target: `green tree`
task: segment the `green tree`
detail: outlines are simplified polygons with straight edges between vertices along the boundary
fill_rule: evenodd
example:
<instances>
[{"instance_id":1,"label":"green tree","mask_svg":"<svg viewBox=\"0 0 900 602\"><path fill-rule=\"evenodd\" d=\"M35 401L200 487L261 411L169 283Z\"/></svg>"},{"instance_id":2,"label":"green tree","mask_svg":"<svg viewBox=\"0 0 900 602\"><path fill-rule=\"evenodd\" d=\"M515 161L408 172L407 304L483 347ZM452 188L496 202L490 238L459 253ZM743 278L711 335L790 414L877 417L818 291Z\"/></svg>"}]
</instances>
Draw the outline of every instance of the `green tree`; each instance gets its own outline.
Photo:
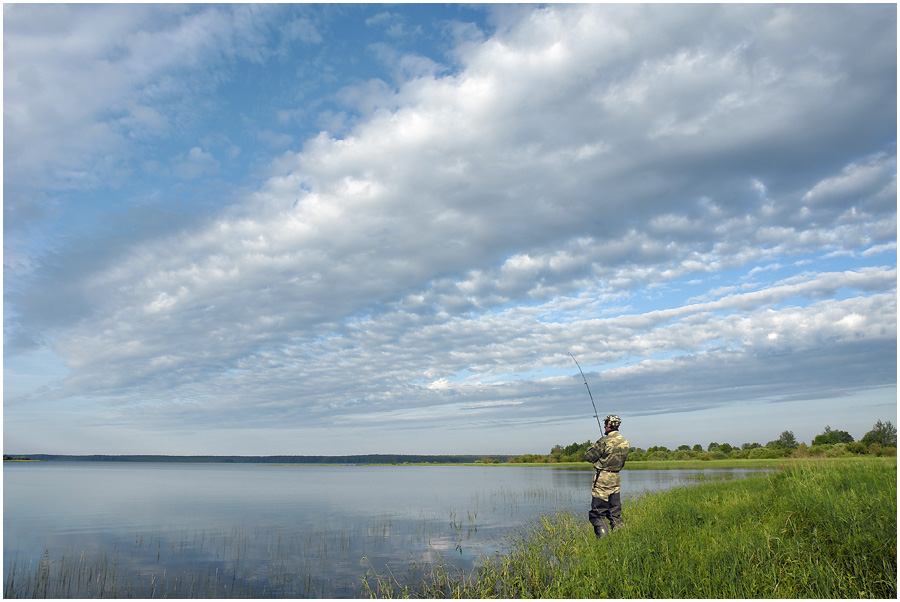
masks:
<instances>
[{"instance_id":1,"label":"green tree","mask_svg":"<svg viewBox=\"0 0 900 602\"><path fill-rule=\"evenodd\" d=\"M696 444L692 447L692 451L697 452L702 452L703 450L702 445L698 444Z\"/></svg>"},{"instance_id":2,"label":"green tree","mask_svg":"<svg viewBox=\"0 0 900 602\"><path fill-rule=\"evenodd\" d=\"M551 450L550 454L548 455L548 459L552 462L558 462L562 460L561 455L562 457L562 451L563 449L561 445L555 445Z\"/></svg>"},{"instance_id":3,"label":"green tree","mask_svg":"<svg viewBox=\"0 0 900 602\"><path fill-rule=\"evenodd\" d=\"M789 449L796 448L798 444L792 431L783 431L777 440L768 442L765 446L771 449Z\"/></svg>"},{"instance_id":4,"label":"green tree","mask_svg":"<svg viewBox=\"0 0 900 602\"><path fill-rule=\"evenodd\" d=\"M720 445L716 442L710 442L707 447L707 451L711 451L716 450L719 446Z\"/></svg>"},{"instance_id":5,"label":"green tree","mask_svg":"<svg viewBox=\"0 0 900 602\"><path fill-rule=\"evenodd\" d=\"M727 443L722 443L724 444L719 445L717 449L722 452L726 454L728 454L734 449L731 445Z\"/></svg>"},{"instance_id":6,"label":"green tree","mask_svg":"<svg viewBox=\"0 0 900 602\"><path fill-rule=\"evenodd\" d=\"M786 431L781 432L779 439L786 448L797 448L798 444L792 431Z\"/></svg>"},{"instance_id":7,"label":"green tree","mask_svg":"<svg viewBox=\"0 0 900 602\"><path fill-rule=\"evenodd\" d=\"M686 445L681 445L676 449L679 451L690 451L690 446Z\"/></svg>"},{"instance_id":8,"label":"green tree","mask_svg":"<svg viewBox=\"0 0 900 602\"><path fill-rule=\"evenodd\" d=\"M854 439L847 431L833 430L827 424L823 433L815 437L812 443L814 445L844 443L850 443L854 442Z\"/></svg>"},{"instance_id":9,"label":"green tree","mask_svg":"<svg viewBox=\"0 0 900 602\"><path fill-rule=\"evenodd\" d=\"M868 446L876 442L883 447L897 447L897 429L890 421L884 422L878 420L870 431L869 430L860 441Z\"/></svg>"},{"instance_id":10,"label":"green tree","mask_svg":"<svg viewBox=\"0 0 900 602\"><path fill-rule=\"evenodd\" d=\"M573 456L580 451L586 451L591 444L591 440L583 443L573 443L565 448L563 450L563 456Z\"/></svg>"}]
</instances>

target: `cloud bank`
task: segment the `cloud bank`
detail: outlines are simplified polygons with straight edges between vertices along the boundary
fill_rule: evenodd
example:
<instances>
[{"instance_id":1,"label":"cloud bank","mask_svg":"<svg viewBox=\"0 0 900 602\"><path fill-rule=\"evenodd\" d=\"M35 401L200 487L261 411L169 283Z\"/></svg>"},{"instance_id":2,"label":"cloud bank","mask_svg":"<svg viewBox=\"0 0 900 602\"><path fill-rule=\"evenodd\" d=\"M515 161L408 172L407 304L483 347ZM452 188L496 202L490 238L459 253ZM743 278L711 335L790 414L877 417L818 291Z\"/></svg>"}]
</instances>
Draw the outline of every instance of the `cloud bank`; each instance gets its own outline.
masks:
<instances>
[{"instance_id":1,"label":"cloud bank","mask_svg":"<svg viewBox=\"0 0 900 602\"><path fill-rule=\"evenodd\" d=\"M450 48L443 56L381 50L395 78L350 82L331 98L342 110L321 109L323 129L310 136L291 129L288 111L310 109L301 101L278 106L284 129L257 132L271 159L254 163L260 183L179 222L116 230L105 240L83 237L36 252L13 247L7 272L18 276L7 296L6 355L47 348L65 362L65 376L4 401L8 409L57 402L94 410L92 420L188 435L198 429L349 429L355 433L418 431L423 451L455 451L453 431L501 438L504 448L529 448L508 432L591 417L570 352L576 354L606 406L631 417L700 411L716 407L829 398L896 385L896 11L894 6L553 5L494 9L490 26L445 22ZM277 53L267 10L108 6L37 8L56 17L33 33L8 10L5 79L5 157L8 240L30 231L26 216L73 198L72 189L104 187L134 169L107 156L136 153L142 137L164 138L196 109L177 106L197 96L191 78L213 64L206 78L221 78L238 58L264 67ZM219 183L230 161L224 147L197 142L178 151L165 186L180 180ZM47 77L73 98L62 111L50 85L32 102L28 77ZM314 21L292 21L298 45L322 43ZM15 194L34 181L42 183L47 203ZM390 15L374 15L369 22L396 37L413 29L384 26ZM67 60L48 56L48 49L72 43ZM98 26L90 11L102 11L102 35L89 37ZM365 443L333 453L369 451ZM257 441L259 453L282 453Z\"/></svg>"}]
</instances>

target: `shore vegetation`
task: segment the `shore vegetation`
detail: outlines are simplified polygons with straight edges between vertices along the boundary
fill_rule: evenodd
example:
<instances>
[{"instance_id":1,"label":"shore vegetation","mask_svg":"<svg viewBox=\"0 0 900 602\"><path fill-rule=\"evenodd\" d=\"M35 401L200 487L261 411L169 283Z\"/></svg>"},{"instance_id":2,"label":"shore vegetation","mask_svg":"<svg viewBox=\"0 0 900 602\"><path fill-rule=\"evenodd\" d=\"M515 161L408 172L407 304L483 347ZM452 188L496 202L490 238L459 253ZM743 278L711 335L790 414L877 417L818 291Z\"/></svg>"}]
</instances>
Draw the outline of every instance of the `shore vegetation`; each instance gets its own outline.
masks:
<instances>
[{"instance_id":1,"label":"shore vegetation","mask_svg":"<svg viewBox=\"0 0 900 602\"><path fill-rule=\"evenodd\" d=\"M856 441L848 432L833 429L827 424L823 433L815 437L809 444L797 442L792 431L785 430L775 439L763 445L757 442L746 442L736 446L729 443L710 442L705 446L699 443L683 444L672 450L665 446L652 446L646 449L636 447L630 448L626 468L637 468L636 463L645 462L695 461L708 462L718 460L778 460L786 458L831 458L868 456L883 457L897 457L897 429L891 422L878 420L860 441ZM517 464L559 464L584 462L585 453L593 442L589 441L554 446L548 454L527 454L510 457L506 462ZM675 467L655 465L655 469Z\"/></svg>"},{"instance_id":2,"label":"shore vegetation","mask_svg":"<svg viewBox=\"0 0 900 602\"><path fill-rule=\"evenodd\" d=\"M583 516L565 512L543 517L524 531L512 535L510 552L487 559L480 567L468 573L456 571L451 566L438 563L418 567L418 581L402 583L390 576L367 574L366 589L372 597L477 598L865 598L897 599L897 501L896 459L884 458L860 458L853 460L790 460L778 471L736 480L710 482L649 495L625 506L626 527L598 541Z\"/></svg>"}]
</instances>

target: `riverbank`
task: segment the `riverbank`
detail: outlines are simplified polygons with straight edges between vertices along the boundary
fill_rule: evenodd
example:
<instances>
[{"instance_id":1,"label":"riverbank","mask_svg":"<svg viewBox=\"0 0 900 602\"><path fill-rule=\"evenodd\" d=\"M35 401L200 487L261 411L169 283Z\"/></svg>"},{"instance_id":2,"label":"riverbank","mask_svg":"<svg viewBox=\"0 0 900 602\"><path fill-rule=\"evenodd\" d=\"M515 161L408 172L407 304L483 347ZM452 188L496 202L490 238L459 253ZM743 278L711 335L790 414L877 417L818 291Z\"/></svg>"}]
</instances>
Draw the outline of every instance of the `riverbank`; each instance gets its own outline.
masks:
<instances>
[{"instance_id":1,"label":"riverbank","mask_svg":"<svg viewBox=\"0 0 900 602\"><path fill-rule=\"evenodd\" d=\"M895 458L781 461L782 470L735 481L706 483L647 496L624 507L627 527L602 540L595 539L584 516L564 512L546 518L513 538L510 554L490 559L474 573L461 574L439 563L419 567L420 581L405 587L381 576L367 575L366 584L371 595L381 597L542 598L897 598L897 483Z\"/></svg>"},{"instance_id":2,"label":"riverbank","mask_svg":"<svg viewBox=\"0 0 900 602\"><path fill-rule=\"evenodd\" d=\"M691 470L718 469L776 469L785 464L786 460L782 458L776 459L724 459L702 460L673 460L626 462L624 470L664 470L668 469ZM467 465L534 467L542 467L562 469L593 470L592 464L585 462L559 462L557 463L514 463L488 464L476 463ZM855 458L845 458L852 462Z\"/></svg>"}]
</instances>

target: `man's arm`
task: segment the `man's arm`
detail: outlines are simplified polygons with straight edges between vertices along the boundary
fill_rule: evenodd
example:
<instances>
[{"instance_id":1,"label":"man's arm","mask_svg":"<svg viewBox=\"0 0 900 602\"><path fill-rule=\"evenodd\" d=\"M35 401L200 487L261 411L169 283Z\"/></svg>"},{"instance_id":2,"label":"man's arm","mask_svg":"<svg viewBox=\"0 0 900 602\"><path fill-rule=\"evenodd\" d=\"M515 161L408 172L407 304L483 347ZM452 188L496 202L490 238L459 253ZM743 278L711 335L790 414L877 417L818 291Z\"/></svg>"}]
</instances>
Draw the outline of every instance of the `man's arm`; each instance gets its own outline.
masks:
<instances>
[{"instance_id":1,"label":"man's arm","mask_svg":"<svg viewBox=\"0 0 900 602\"><path fill-rule=\"evenodd\" d=\"M593 463L600 459L601 455L600 448L600 441L597 441L589 447L585 454L585 461Z\"/></svg>"}]
</instances>

